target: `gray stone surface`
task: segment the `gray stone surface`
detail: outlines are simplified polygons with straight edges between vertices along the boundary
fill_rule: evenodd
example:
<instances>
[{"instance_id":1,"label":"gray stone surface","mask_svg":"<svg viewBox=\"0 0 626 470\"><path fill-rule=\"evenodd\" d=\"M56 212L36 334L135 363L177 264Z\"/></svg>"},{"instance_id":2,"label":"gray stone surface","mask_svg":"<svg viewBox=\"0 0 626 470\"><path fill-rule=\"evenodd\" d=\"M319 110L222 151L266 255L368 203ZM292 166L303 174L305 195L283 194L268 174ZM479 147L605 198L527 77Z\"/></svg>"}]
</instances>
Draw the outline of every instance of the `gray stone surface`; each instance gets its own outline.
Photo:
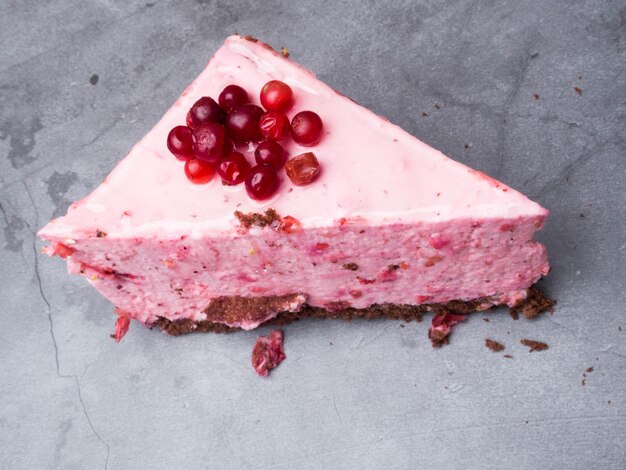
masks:
<instances>
[{"instance_id":1,"label":"gray stone surface","mask_svg":"<svg viewBox=\"0 0 626 470\"><path fill-rule=\"evenodd\" d=\"M0 386L0 467L4 469L251 468L604 468L626 468L626 190L626 4L622 1L418 1L370 2L216 1L4 0L0 4ZM541 239L548 247L554 271L542 284L560 302L554 315L514 323L505 311L473 316L454 334L450 346L434 351L426 338L427 322L405 325L387 321L357 322L303 321L286 327L286 360L267 381L255 376L248 361L256 332L171 338L135 326L120 345L109 339L113 326L112 306L79 278L67 276L63 262L43 257L33 233L52 217L63 213L71 201L89 192L149 128L200 70L225 37L235 31L253 34L276 46L287 46L295 59L316 72L320 78L458 160L485 171L533 197L553 212ZM526 337L549 342L549 351L529 354L518 342ZM513 359L489 352L483 344L486 337L504 342ZM593 366L584 387L582 373Z\"/></svg>"}]
</instances>

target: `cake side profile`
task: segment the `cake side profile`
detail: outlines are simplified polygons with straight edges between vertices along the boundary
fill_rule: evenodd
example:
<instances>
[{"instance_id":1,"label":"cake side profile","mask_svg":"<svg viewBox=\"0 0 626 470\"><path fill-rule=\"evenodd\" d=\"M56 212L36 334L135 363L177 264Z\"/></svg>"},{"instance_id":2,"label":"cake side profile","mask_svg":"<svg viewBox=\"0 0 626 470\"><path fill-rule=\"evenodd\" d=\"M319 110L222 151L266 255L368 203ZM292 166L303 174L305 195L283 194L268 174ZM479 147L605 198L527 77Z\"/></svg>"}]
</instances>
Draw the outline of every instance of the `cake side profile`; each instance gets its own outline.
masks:
<instances>
[{"instance_id":1,"label":"cake side profile","mask_svg":"<svg viewBox=\"0 0 626 470\"><path fill-rule=\"evenodd\" d=\"M430 310L466 313L498 305L519 306L529 296L529 288L550 270L544 247L532 238L548 218L548 211L508 186L452 160L322 83L311 73L257 40L232 35L167 113L92 194L70 206L67 215L49 222L38 235L51 243L45 252L67 258L69 272L82 275L116 306L120 315L177 335L193 331L226 331L233 328L251 329L268 322L281 323L305 316L344 318L383 316L411 320ZM297 111L310 110L322 117L323 129L319 142L280 141L290 157L313 152L321 168L313 183L301 187L286 169L271 196L257 201L242 185L223 185L217 177L204 184L192 184L167 145L172 129L189 121L188 111L203 97L216 97L232 83L249 91L251 103L260 105L259 93L269 81L284 81L293 91L294 108L285 113L293 123ZM248 161L254 160L254 142L236 147Z\"/></svg>"}]
</instances>

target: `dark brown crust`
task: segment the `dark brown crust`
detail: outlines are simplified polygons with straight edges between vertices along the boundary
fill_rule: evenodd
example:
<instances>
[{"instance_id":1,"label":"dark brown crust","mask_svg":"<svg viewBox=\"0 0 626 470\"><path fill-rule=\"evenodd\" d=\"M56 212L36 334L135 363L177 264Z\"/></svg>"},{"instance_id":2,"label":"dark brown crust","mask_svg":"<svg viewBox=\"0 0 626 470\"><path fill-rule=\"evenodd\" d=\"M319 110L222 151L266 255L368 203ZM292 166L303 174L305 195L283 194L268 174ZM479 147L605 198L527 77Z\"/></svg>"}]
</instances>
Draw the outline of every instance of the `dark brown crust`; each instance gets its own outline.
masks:
<instances>
[{"instance_id":1,"label":"dark brown crust","mask_svg":"<svg viewBox=\"0 0 626 470\"><path fill-rule=\"evenodd\" d=\"M283 311L262 326L269 326L284 325L300 319L313 317L317 318L350 320L357 319L368 319L382 318L406 321L421 321L423 314L428 312L464 314L485 310L481 305L488 301L487 297L470 301L452 301L442 304L405 305L395 304L376 304L364 309L358 309L342 305L333 305L328 308L313 307L306 304L297 312ZM224 333L233 332L239 329L216 322L218 316L223 319L229 318L233 319L232 315L238 315L233 321L242 321L240 313L246 309L257 310L260 302L267 307L266 312L278 304L295 301L295 297L289 296L280 297L264 297L255 298L233 297L213 300L205 311L212 320L194 321L189 319L173 320L160 317L150 326L159 328L164 332L173 336L194 332L205 332ZM225 307L228 311L219 311ZM252 303L244 305L242 302ZM292 294L296 296L301 294Z\"/></svg>"},{"instance_id":2,"label":"dark brown crust","mask_svg":"<svg viewBox=\"0 0 626 470\"><path fill-rule=\"evenodd\" d=\"M528 294L526 299L518 305L510 309L510 313L513 318L517 319L519 314L521 314L527 319L533 319L541 313L548 311L553 312L553 308L556 302L548 297L540 291L533 287L528 289Z\"/></svg>"},{"instance_id":3,"label":"dark brown crust","mask_svg":"<svg viewBox=\"0 0 626 470\"><path fill-rule=\"evenodd\" d=\"M234 215L239 221L242 227L248 229L253 226L257 226L262 228L272 224L280 220L281 218L280 216L274 209L270 208L264 214L260 213L249 213L245 214L240 211L235 211Z\"/></svg>"}]
</instances>

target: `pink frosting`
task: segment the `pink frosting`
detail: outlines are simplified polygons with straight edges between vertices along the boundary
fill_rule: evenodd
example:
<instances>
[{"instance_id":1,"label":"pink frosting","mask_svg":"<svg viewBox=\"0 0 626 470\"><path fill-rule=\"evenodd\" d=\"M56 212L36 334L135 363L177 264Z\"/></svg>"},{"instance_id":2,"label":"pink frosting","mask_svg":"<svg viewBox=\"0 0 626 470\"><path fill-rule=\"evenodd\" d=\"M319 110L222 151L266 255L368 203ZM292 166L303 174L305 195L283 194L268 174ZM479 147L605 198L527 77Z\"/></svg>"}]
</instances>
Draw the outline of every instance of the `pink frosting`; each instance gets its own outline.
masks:
<instances>
[{"instance_id":1,"label":"pink frosting","mask_svg":"<svg viewBox=\"0 0 626 470\"><path fill-rule=\"evenodd\" d=\"M487 176L450 159L390 123L339 94L315 78L313 74L260 44L233 35L161 120L91 195L71 205L67 215L50 222L39 234L54 243L49 252L68 255L70 269L86 276L99 291L135 318L148 324L158 317L204 319L203 309L212 298L222 295L264 296L300 293L304 296L288 309L297 310L303 302L323 307L340 301L361 309L375 303L419 304L491 296L485 304L517 302L525 296L525 289L549 271L544 248L533 240L533 233L543 225L547 211L520 193ZM231 82L245 87L258 104L259 89L270 79L281 79L293 87L296 103L289 116L307 108L318 113L324 121L325 135L318 145L307 149L290 142L286 147L292 155L313 150L324 169L319 179L308 187L294 187L285 176L277 196L260 204L250 199L242 187L224 187L217 181L196 187L186 179L182 164L166 150L166 136L171 128L184 123L187 110L200 96L216 96ZM270 228L238 232L234 211L261 212L271 207L283 216L290 215L301 221L303 232L292 234L279 233ZM254 328L262 319L239 322L235 326ZM342 267L350 262L359 266L354 270Z\"/></svg>"}]
</instances>

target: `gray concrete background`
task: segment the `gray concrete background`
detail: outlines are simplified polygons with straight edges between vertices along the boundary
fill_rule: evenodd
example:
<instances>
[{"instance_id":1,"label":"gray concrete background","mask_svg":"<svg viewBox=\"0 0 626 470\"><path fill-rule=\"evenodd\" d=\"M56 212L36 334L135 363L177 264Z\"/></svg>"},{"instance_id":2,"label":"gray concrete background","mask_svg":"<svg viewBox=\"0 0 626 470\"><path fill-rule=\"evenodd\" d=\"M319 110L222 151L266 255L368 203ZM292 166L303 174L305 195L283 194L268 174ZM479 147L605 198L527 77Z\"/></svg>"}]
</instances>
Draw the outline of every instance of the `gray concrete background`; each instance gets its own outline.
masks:
<instances>
[{"instance_id":1,"label":"gray concrete background","mask_svg":"<svg viewBox=\"0 0 626 470\"><path fill-rule=\"evenodd\" d=\"M626 224L626 3L622 1L432 1L357 2L225 1L1 0L0 5L0 405L0 467L4 469L249 468L581 468L626 468ZM256 332L171 338L135 326L120 345L108 338L113 329L112 306L78 278L66 275L64 263L43 257L32 233L49 219L63 213L71 201L89 192L152 125L201 69L226 36L235 31L252 34L277 47L286 46L296 60L315 71L320 78L454 158L485 171L533 197L553 212L541 239L548 245L553 271L542 286L560 302L554 315L514 323L504 310L473 316L455 332L448 347L433 351L426 337L428 322L407 325L386 321L358 322L302 321L285 328L287 360L265 381L255 376L248 362ZM518 342L523 337L549 342L549 351L529 354ZM507 344L504 353L494 354L483 346L487 336ZM584 387L582 373L593 366Z\"/></svg>"}]
</instances>

